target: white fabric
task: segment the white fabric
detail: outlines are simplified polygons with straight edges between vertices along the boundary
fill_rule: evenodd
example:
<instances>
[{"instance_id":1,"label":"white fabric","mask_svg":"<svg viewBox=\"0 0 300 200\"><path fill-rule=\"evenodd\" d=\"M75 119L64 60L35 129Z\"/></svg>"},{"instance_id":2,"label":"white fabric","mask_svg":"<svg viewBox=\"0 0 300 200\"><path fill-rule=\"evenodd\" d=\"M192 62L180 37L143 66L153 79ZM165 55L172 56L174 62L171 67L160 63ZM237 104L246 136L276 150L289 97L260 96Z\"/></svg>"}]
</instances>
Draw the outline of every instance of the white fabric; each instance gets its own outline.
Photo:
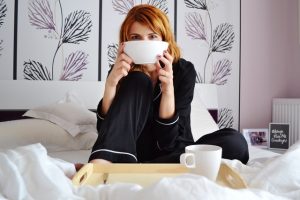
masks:
<instances>
[{"instance_id":1,"label":"white fabric","mask_svg":"<svg viewBox=\"0 0 300 200\"><path fill-rule=\"evenodd\" d=\"M193 100L191 104L191 129L193 136L194 141L196 141L201 137L206 134L214 132L218 130L219 128L218 126L208 111L206 107L203 102L202 98L206 98L201 95L201 88L197 84L194 91L194 96Z\"/></svg>"},{"instance_id":2,"label":"white fabric","mask_svg":"<svg viewBox=\"0 0 300 200\"><path fill-rule=\"evenodd\" d=\"M67 93L64 99L52 104L42 106L28 110L23 116L25 116L42 119L47 120L54 123L58 125L70 133L74 137L80 133L93 132L97 132L96 127L97 118L96 117L96 113L88 110L75 92L72 91Z\"/></svg>"},{"instance_id":3,"label":"white fabric","mask_svg":"<svg viewBox=\"0 0 300 200\"><path fill-rule=\"evenodd\" d=\"M0 149L8 149L15 148L19 146L29 145L36 143L40 143L50 152L65 151L76 150L91 149L97 137L97 132L91 132L80 134L75 137L71 136L68 132L57 125L48 121L39 119L24 119L22 120L17 120L2 122L0 122Z\"/></svg>"},{"instance_id":4,"label":"white fabric","mask_svg":"<svg viewBox=\"0 0 300 200\"><path fill-rule=\"evenodd\" d=\"M283 151L276 151L272 149L265 148L261 148L256 146L252 146L251 144L248 144L249 154L249 162L247 163L254 161L258 161L262 162L266 160L264 159L271 157L282 154L285 152Z\"/></svg>"},{"instance_id":5,"label":"white fabric","mask_svg":"<svg viewBox=\"0 0 300 200\"><path fill-rule=\"evenodd\" d=\"M47 151L42 145L38 144L22 147L0 153L0 196L9 199L103 199L107 200L122 199L129 199L134 200L147 199L151 200L160 199L164 200L169 199L175 200L186 199L192 200L205 199L220 199L224 200L239 199L247 200L264 199L270 200L283 199L299 199L300 195L300 162L299 158L300 152L300 143L297 143L288 151L284 154L265 161L264 163L259 163L253 162L250 166L246 166L235 160L224 160L242 175L248 183L250 189L235 190L220 186L201 176L191 175L186 174L175 178L164 178L150 186L143 188L136 184L131 184L121 183L109 185L100 185L96 187L88 186L75 187L67 177L74 173L74 166L69 163L51 158L47 156Z\"/></svg>"}]
</instances>

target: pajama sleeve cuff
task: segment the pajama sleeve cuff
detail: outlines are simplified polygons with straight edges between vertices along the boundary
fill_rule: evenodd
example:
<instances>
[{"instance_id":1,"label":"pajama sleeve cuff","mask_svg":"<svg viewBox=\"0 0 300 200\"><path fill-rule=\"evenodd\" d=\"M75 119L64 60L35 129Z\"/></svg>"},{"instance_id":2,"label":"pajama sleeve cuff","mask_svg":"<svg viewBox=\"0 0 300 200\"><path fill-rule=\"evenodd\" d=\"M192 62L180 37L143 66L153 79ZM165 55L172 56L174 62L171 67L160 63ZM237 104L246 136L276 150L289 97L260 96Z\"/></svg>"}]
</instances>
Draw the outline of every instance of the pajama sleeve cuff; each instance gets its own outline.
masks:
<instances>
[{"instance_id":1,"label":"pajama sleeve cuff","mask_svg":"<svg viewBox=\"0 0 300 200\"><path fill-rule=\"evenodd\" d=\"M176 112L175 114L172 118L168 119L166 119L156 118L155 121L154 125L153 130L156 135L157 141L157 146L159 150L166 150L172 148L175 144L176 139L179 133L178 130L178 126L179 116Z\"/></svg>"},{"instance_id":2,"label":"pajama sleeve cuff","mask_svg":"<svg viewBox=\"0 0 300 200\"><path fill-rule=\"evenodd\" d=\"M101 113L102 105L102 100L101 100L98 105L96 115L97 113L97 119L100 120L98 119L103 120L104 120L105 116Z\"/></svg>"}]
</instances>

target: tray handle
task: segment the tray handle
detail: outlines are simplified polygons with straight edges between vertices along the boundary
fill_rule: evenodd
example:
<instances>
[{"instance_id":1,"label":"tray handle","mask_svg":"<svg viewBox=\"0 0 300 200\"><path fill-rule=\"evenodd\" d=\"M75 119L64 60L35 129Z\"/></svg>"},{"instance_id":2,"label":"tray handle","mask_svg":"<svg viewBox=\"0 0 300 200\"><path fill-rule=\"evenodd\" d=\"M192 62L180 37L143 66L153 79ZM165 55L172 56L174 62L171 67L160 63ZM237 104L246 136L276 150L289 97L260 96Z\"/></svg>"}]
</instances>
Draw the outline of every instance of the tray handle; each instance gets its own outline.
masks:
<instances>
[{"instance_id":1,"label":"tray handle","mask_svg":"<svg viewBox=\"0 0 300 200\"><path fill-rule=\"evenodd\" d=\"M86 164L76 173L72 179L73 184L77 186L81 185L86 184L87 181L93 173L93 165L92 163L88 163Z\"/></svg>"},{"instance_id":2,"label":"tray handle","mask_svg":"<svg viewBox=\"0 0 300 200\"><path fill-rule=\"evenodd\" d=\"M237 171L236 171L224 162L222 162L219 172L218 177L223 182L228 186L234 189L242 189L247 188L247 184L245 181Z\"/></svg>"}]
</instances>

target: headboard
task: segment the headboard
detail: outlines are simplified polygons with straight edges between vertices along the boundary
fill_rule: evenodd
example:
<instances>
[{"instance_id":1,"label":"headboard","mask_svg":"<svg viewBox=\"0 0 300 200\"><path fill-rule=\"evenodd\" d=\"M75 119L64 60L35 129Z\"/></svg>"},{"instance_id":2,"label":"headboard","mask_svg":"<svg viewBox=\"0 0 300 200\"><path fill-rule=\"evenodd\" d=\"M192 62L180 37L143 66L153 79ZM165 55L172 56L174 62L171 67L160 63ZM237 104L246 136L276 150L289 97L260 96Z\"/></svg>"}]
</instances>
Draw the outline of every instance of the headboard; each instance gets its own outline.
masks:
<instances>
[{"instance_id":1,"label":"headboard","mask_svg":"<svg viewBox=\"0 0 300 200\"><path fill-rule=\"evenodd\" d=\"M34 81L20 80L16 81L6 80L0 80L0 121L4 121L18 119L22 118L22 114L27 110L32 108L49 104L56 102L64 97L67 92L74 91L79 95L88 109L95 110L103 94L104 88L104 82L92 81L82 81L78 82L72 81ZM200 98L215 120L217 119L217 110L218 106L216 85L211 84L196 84L195 98Z\"/></svg>"},{"instance_id":2,"label":"headboard","mask_svg":"<svg viewBox=\"0 0 300 200\"><path fill-rule=\"evenodd\" d=\"M1 80L0 83L0 121L5 121L10 120L17 119L21 118L23 113L27 110L36 107L56 102L59 100L63 99L67 92L71 91L75 91L81 98L88 109L95 110L99 101L102 96L103 92L103 82L91 81L83 81L79 82L71 81L33 81L21 80L15 81Z\"/></svg>"}]
</instances>

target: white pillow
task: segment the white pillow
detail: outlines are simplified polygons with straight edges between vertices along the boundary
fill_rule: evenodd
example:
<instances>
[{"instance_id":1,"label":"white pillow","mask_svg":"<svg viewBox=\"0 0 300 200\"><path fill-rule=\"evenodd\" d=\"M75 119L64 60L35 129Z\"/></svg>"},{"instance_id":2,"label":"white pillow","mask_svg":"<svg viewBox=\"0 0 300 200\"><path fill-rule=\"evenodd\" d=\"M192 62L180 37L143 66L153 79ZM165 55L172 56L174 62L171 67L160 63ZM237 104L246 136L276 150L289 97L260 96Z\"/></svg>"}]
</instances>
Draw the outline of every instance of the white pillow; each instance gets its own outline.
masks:
<instances>
[{"instance_id":1,"label":"white pillow","mask_svg":"<svg viewBox=\"0 0 300 200\"><path fill-rule=\"evenodd\" d=\"M90 111L75 103L55 103L55 104L43 106L29 110L22 116L25 116L42 119L47 120L56 124L70 133L74 137L80 133L91 132L97 132L96 127L96 113Z\"/></svg>"},{"instance_id":2,"label":"white pillow","mask_svg":"<svg viewBox=\"0 0 300 200\"><path fill-rule=\"evenodd\" d=\"M95 142L97 138L97 132L91 132L83 134L80 134L74 137L57 125L45 120L35 119L24 119L20 120L16 120L3 122L0 122L0 149L9 149L31 144L37 143L41 143L49 152L66 151L73 150L82 150L91 149Z\"/></svg>"},{"instance_id":3,"label":"white pillow","mask_svg":"<svg viewBox=\"0 0 300 200\"><path fill-rule=\"evenodd\" d=\"M202 136L216 131L220 129L219 128L215 121L203 103L202 98L201 100L201 95L198 90L197 92L197 87L195 87L194 96L193 100L191 104L191 129L193 136L194 141L196 141Z\"/></svg>"},{"instance_id":4,"label":"white pillow","mask_svg":"<svg viewBox=\"0 0 300 200\"><path fill-rule=\"evenodd\" d=\"M59 101L56 103L35 108L29 110L22 116L25 116L42 119L47 120L54 123L58 125L70 133L74 137L80 133L91 132L97 132L96 128L97 118L95 113L87 109L79 99L75 93L69 92L64 99Z\"/></svg>"}]
</instances>

